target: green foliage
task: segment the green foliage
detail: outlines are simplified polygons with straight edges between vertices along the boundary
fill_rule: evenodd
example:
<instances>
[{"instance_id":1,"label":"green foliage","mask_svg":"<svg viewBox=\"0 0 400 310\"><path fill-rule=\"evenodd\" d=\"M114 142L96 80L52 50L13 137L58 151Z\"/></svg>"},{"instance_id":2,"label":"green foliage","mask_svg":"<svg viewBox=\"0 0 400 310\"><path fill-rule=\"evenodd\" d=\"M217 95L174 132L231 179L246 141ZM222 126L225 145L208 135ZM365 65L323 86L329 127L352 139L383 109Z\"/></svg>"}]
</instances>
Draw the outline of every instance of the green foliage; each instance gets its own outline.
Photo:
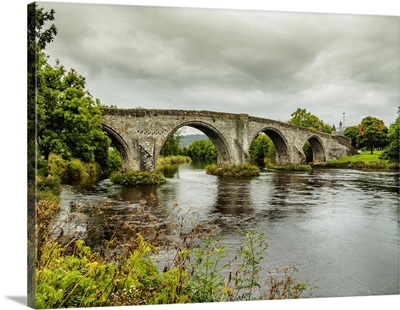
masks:
<instances>
[{"instance_id":1,"label":"green foliage","mask_svg":"<svg viewBox=\"0 0 400 310\"><path fill-rule=\"evenodd\" d=\"M306 141L303 147L303 151L306 157L306 163L310 163L313 162L313 152L312 147L309 141Z\"/></svg>"},{"instance_id":2,"label":"green foliage","mask_svg":"<svg viewBox=\"0 0 400 310\"><path fill-rule=\"evenodd\" d=\"M400 109L399 107L398 117L397 117L395 122L391 124L388 130L388 134L387 137L388 141L388 145L384 151L382 155L382 158L395 162L399 162L400 158L400 153L399 155L400 147Z\"/></svg>"},{"instance_id":3,"label":"green foliage","mask_svg":"<svg viewBox=\"0 0 400 310\"><path fill-rule=\"evenodd\" d=\"M28 158L27 162L28 182L31 187L35 181L36 167L36 163L37 159L36 154L36 119L40 117L40 114L37 114L36 105L37 69L37 63L43 52L42 51L46 46L49 43L53 41L57 31L56 27L52 24L46 30L45 24L54 20L54 9L47 12L42 8L38 7L36 3L28 4L27 34L27 138L27 148Z\"/></svg>"},{"instance_id":4,"label":"green foliage","mask_svg":"<svg viewBox=\"0 0 400 310\"><path fill-rule=\"evenodd\" d=\"M384 152L378 152L380 151L372 153L374 154L368 153L363 153L356 155L339 158L338 160L334 160L323 164L322 166L330 168L338 168L361 169L399 169L398 163L391 163L390 161L382 159Z\"/></svg>"},{"instance_id":5,"label":"green foliage","mask_svg":"<svg viewBox=\"0 0 400 310\"><path fill-rule=\"evenodd\" d=\"M165 177L159 172L139 171L133 171L131 172L116 172L110 175L110 180L115 183L126 186L131 186L133 187L143 185L159 185L165 183L166 181Z\"/></svg>"},{"instance_id":6,"label":"green foliage","mask_svg":"<svg viewBox=\"0 0 400 310\"><path fill-rule=\"evenodd\" d=\"M101 111L99 106L85 88L86 85L85 78L72 69L67 73L65 68L57 62L55 67L50 66L45 60L39 68L39 74L38 78L41 80L38 98L38 109L41 111L42 119L38 121L38 128L39 148L46 158L51 153L62 155L64 159L78 158L85 162L97 162L103 166L107 158L107 151L110 144L110 140L106 134L102 131L101 122Z\"/></svg>"},{"instance_id":7,"label":"green foliage","mask_svg":"<svg viewBox=\"0 0 400 310\"><path fill-rule=\"evenodd\" d=\"M260 167L264 167L265 161L265 159L269 152L269 147L272 142L269 137L265 134L264 133L260 133L252 142L249 149L250 158L252 163L255 164Z\"/></svg>"},{"instance_id":8,"label":"green foliage","mask_svg":"<svg viewBox=\"0 0 400 310\"><path fill-rule=\"evenodd\" d=\"M328 133L330 134L332 130L331 126L325 123L316 116L308 112L304 109L298 108L296 111L291 114L291 119L287 122L290 124L306 127L315 130L323 132Z\"/></svg>"},{"instance_id":9,"label":"green foliage","mask_svg":"<svg viewBox=\"0 0 400 310\"><path fill-rule=\"evenodd\" d=\"M110 144L110 138L102 131L101 122L100 100L95 100L86 88L85 78L73 69L67 71L57 59L55 66L49 65L48 56L43 52L46 45L52 41L57 33L56 27L52 24L47 30L43 29L46 22L55 20L54 10L47 12L35 5L29 5L28 10L28 127L29 143L37 142L39 154L44 155L46 160L51 152L60 155L65 159L77 158L88 163L96 162L104 166L107 159L107 151ZM34 144L29 149L30 158L35 158ZM31 136L37 133L37 137Z\"/></svg>"},{"instance_id":10,"label":"green foliage","mask_svg":"<svg viewBox=\"0 0 400 310\"><path fill-rule=\"evenodd\" d=\"M237 165L219 165L213 164L206 166L206 173L208 174L220 176L239 177L245 177L258 176L260 172L258 167L249 163L243 163L245 164Z\"/></svg>"},{"instance_id":11,"label":"green foliage","mask_svg":"<svg viewBox=\"0 0 400 310\"><path fill-rule=\"evenodd\" d=\"M176 131L176 132L168 137L163 146L160 152L160 155L164 156L168 156L181 155L182 153L182 148L180 147L180 143L182 139L182 138L179 131Z\"/></svg>"},{"instance_id":12,"label":"green foliage","mask_svg":"<svg viewBox=\"0 0 400 310\"><path fill-rule=\"evenodd\" d=\"M165 268L161 271L159 263L154 256L158 254L157 240L152 237L154 230L144 230L128 241L119 237L118 232L126 226L134 225L143 226L134 221L117 226L112 239L105 243L105 247L103 253L96 253L82 240L72 237L72 241L67 240L65 246L60 241L67 237L61 233L54 235L53 218L59 207L58 201L42 199L38 202L38 247L36 264L36 308L47 308L91 307L206 302L286 298L298 298L305 291L309 289L307 283L297 282L288 271L295 272L293 268L281 267L286 272L283 276L276 272L267 278L261 277L260 270L265 267L264 258L267 245L262 234L250 232L245 233L241 232L238 238L235 257L229 257L227 246L220 246L220 239L214 237L199 226L194 226L185 230L186 222L194 215L185 213L177 216L181 222L177 223L176 236L173 243L165 249L173 258L166 260ZM145 209L138 210L145 222L154 228L158 225L148 218ZM93 212L98 214L103 208Z\"/></svg>"},{"instance_id":13,"label":"green foliage","mask_svg":"<svg viewBox=\"0 0 400 310\"><path fill-rule=\"evenodd\" d=\"M278 166L274 165L268 165L267 168L269 169L281 171L305 171L310 172L314 169L309 165L282 165Z\"/></svg>"},{"instance_id":14,"label":"green foliage","mask_svg":"<svg viewBox=\"0 0 400 310\"><path fill-rule=\"evenodd\" d=\"M50 175L54 177L64 181L67 179L68 171L68 162L64 159L63 159L61 155L50 153L48 157L47 164L47 169L48 175Z\"/></svg>"},{"instance_id":15,"label":"green foliage","mask_svg":"<svg viewBox=\"0 0 400 310\"><path fill-rule=\"evenodd\" d=\"M352 146L356 148L357 146L357 137L359 133L358 132L358 126L349 126L344 130L343 135L351 139L351 142Z\"/></svg>"},{"instance_id":16,"label":"green foliage","mask_svg":"<svg viewBox=\"0 0 400 310\"><path fill-rule=\"evenodd\" d=\"M185 154L191 158L193 160L216 160L217 156L216 149L212 142L210 140L206 139L200 139L202 140L197 140L191 143L189 147L185 149Z\"/></svg>"},{"instance_id":17,"label":"green foliage","mask_svg":"<svg viewBox=\"0 0 400 310\"><path fill-rule=\"evenodd\" d=\"M380 147L384 147L388 144L387 137L388 129L385 125L383 121L374 117L369 116L364 118L360 124L359 124L357 129L358 133L357 140L357 145L362 148L364 147L370 150L372 155L374 148Z\"/></svg>"},{"instance_id":18,"label":"green foliage","mask_svg":"<svg viewBox=\"0 0 400 310\"><path fill-rule=\"evenodd\" d=\"M113 172L119 171L122 167L122 163L121 156L118 150L114 147L114 148L108 150L108 154L103 171L106 176L108 176Z\"/></svg>"},{"instance_id":19,"label":"green foliage","mask_svg":"<svg viewBox=\"0 0 400 310\"><path fill-rule=\"evenodd\" d=\"M179 164L185 163L189 163L191 162L191 158L187 156L182 155L178 155L176 156L170 156L164 157L162 156L158 157L157 162L157 167L168 165Z\"/></svg>"},{"instance_id":20,"label":"green foliage","mask_svg":"<svg viewBox=\"0 0 400 310\"><path fill-rule=\"evenodd\" d=\"M74 158L70 160L66 160L60 155L50 153L47 162L43 156L38 159L38 172L36 177L38 190L43 192L50 191L56 194L61 191L61 184L91 176L101 175L102 171L100 167L97 163L85 163L78 159Z\"/></svg>"}]
</instances>

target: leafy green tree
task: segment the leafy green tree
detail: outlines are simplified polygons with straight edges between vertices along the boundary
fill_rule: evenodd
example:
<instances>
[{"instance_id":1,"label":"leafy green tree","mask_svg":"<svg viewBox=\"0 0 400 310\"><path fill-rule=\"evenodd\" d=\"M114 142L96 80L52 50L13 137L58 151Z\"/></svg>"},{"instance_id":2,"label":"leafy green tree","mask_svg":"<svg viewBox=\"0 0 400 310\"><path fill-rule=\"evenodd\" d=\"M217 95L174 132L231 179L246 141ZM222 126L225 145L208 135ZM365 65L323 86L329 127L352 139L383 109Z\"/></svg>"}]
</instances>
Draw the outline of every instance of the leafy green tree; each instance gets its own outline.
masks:
<instances>
[{"instance_id":1,"label":"leafy green tree","mask_svg":"<svg viewBox=\"0 0 400 310\"><path fill-rule=\"evenodd\" d=\"M329 125L325 123L316 116L312 114L305 109L298 108L298 109L291 114L291 119L287 122L290 124L306 127L315 130L323 132L328 133L330 134L332 130L330 125Z\"/></svg>"},{"instance_id":2,"label":"leafy green tree","mask_svg":"<svg viewBox=\"0 0 400 310\"><path fill-rule=\"evenodd\" d=\"M160 152L160 155L165 156L170 156L181 155L182 153L182 148L180 147L180 143L182 139L182 137L179 131L176 131L176 132L169 136L163 146Z\"/></svg>"},{"instance_id":3,"label":"leafy green tree","mask_svg":"<svg viewBox=\"0 0 400 310\"><path fill-rule=\"evenodd\" d=\"M188 156L193 160L215 160L217 157L216 149L212 142L210 140L206 139L200 139L202 140L197 140L191 143L187 149L186 150L186 155Z\"/></svg>"},{"instance_id":4,"label":"leafy green tree","mask_svg":"<svg viewBox=\"0 0 400 310\"><path fill-rule=\"evenodd\" d=\"M54 11L46 12L43 8L39 8L36 3L28 4L27 29L27 182L28 188L27 192L28 230L28 277L27 281L28 291L28 305L34 308L36 305L35 299L36 295L35 274L35 268L37 260L36 254L37 238L36 229L37 225L36 221L37 217L36 203L37 199L36 194L37 185L36 178L36 168L41 165L38 161L36 133L36 120L37 116L36 101L37 73L37 67L38 59L46 45L52 41L57 33L56 27L52 24L47 29L44 25L54 20Z\"/></svg>"},{"instance_id":5,"label":"leafy green tree","mask_svg":"<svg viewBox=\"0 0 400 310\"><path fill-rule=\"evenodd\" d=\"M394 123L393 123L389 126L387 138L389 143L387 147L384 151L382 155L383 155L383 158L393 161L399 162L400 158L400 153L399 155L400 147L400 108L398 108L398 116L395 121Z\"/></svg>"},{"instance_id":6,"label":"leafy green tree","mask_svg":"<svg viewBox=\"0 0 400 310\"><path fill-rule=\"evenodd\" d=\"M357 146L357 137L359 133L358 132L358 126L349 126L344 130L343 135L351 139L351 142L352 146L356 148Z\"/></svg>"},{"instance_id":7,"label":"leafy green tree","mask_svg":"<svg viewBox=\"0 0 400 310\"><path fill-rule=\"evenodd\" d=\"M102 131L101 122L101 111L98 99L94 100L92 96L86 89L86 83L85 78L73 69L67 71L58 61L54 67L49 64L44 58L39 62L40 66L38 76L41 85L37 104L42 116L41 122L38 121L38 130L39 148L46 158L51 153L62 155L64 159L78 158L86 162L97 162L102 166L106 164L108 154L108 150L111 141L106 134Z\"/></svg>"},{"instance_id":8,"label":"leafy green tree","mask_svg":"<svg viewBox=\"0 0 400 310\"><path fill-rule=\"evenodd\" d=\"M360 147L364 147L369 149L372 155L374 148L379 147L384 147L388 144L387 139L388 128L385 125L383 121L379 119L374 117L369 116L364 118L360 124L359 124L357 129L358 133L357 140L357 145Z\"/></svg>"},{"instance_id":9,"label":"leafy green tree","mask_svg":"<svg viewBox=\"0 0 400 310\"><path fill-rule=\"evenodd\" d=\"M251 162L259 166L259 167L263 167L265 158L268 154L269 148L269 139L267 135L263 133L260 133L252 142L250 146L249 151Z\"/></svg>"},{"instance_id":10,"label":"leafy green tree","mask_svg":"<svg viewBox=\"0 0 400 310\"><path fill-rule=\"evenodd\" d=\"M36 145L36 118L37 114L36 97L37 75L38 68L37 66L39 57L43 56L43 51L48 43L52 42L57 33L57 29L53 23L47 28L45 28L45 23L54 21L54 9L47 12L42 8L38 7L36 3L33 3L28 6L27 31L27 115L28 161L27 160L28 167L28 181L30 182L35 179Z\"/></svg>"},{"instance_id":11,"label":"leafy green tree","mask_svg":"<svg viewBox=\"0 0 400 310\"><path fill-rule=\"evenodd\" d=\"M67 71L57 60L54 66L50 65L44 50L47 44L54 40L57 30L53 24L44 31L44 24L55 19L53 10L47 12L35 5L29 5L28 10L28 119L28 133L37 139L38 152L47 158L50 153L60 154L64 159L76 158L89 163L96 162L103 166L107 161L110 138L102 131L101 122L100 100L95 100L86 88L85 78L73 69Z\"/></svg>"}]
</instances>

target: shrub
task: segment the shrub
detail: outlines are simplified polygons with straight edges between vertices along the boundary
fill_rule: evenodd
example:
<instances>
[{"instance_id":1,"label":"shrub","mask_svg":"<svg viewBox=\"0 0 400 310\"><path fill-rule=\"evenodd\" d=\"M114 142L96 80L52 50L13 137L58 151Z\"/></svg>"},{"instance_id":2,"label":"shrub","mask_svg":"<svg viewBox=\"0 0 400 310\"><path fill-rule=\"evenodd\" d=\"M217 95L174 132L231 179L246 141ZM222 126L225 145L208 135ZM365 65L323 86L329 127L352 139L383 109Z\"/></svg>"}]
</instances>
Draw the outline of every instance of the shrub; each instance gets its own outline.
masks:
<instances>
[{"instance_id":1,"label":"shrub","mask_svg":"<svg viewBox=\"0 0 400 310\"><path fill-rule=\"evenodd\" d=\"M104 169L104 174L107 176L111 174L113 172L120 170L122 166L122 162L120 154L116 148L114 148L108 150L108 155L106 161L106 163Z\"/></svg>"},{"instance_id":2,"label":"shrub","mask_svg":"<svg viewBox=\"0 0 400 310\"><path fill-rule=\"evenodd\" d=\"M306 171L311 172L313 169L311 165L279 165L281 166L273 165L269 165L268 168L271 169L281 171Z\"/></svg>"},{"instance_id":3,"label":"shrub","mask_svg":"<svg viewBox=\"0 0 400 310\"><path fill-rule=\"evenodd\" d=\"M87 177L88 175L87 173L84 165L80 159L73 159L68 162L67 176L68 174L68 180L75 180L83 177Z\"/></svg>"},{"instance_id":4,"label":"shrub","mask_svg":"<svg viewBox=\"0 0 400 310\"><path fill-rule=\"evenodd\" d=\"M53 177L57 178L61 180L65 180L67 178L68 162L61 157L63 156L52 153L50 153L48 157L47 164L47 173Z\"/></svg>"},{"instance_id":5,"label":"shrub","mask_svg":"<svg viewBox=\"0 0 400 310\"><path fill-rule=\"evenodd\" d=\"M191 162L191 158L188 156L180 155L177 155L173 156L169 156L163 157L165 156L160 156L157 160L157 166L161 166L174 164L189 163Z\"/></svg>"},{"instance_id":6,"label":"shrub","mask_svg":"<svg viewBox=\"0 0 400 310\"><path fill-rule=\"evenodd\" d=\"M244 177L257 176L258 176L260 172L258 167L254 165L247 163L239 165L219 165L213 164L206 166L206 173L208 174L220 176Z\"/></svg>"},{"instance_id":7,"label":"shrub","mask_svg":"<svg viewBox=\"0 0 400 310\"><path fill-rule=\"evenodd\" d=\"M165 177L159 172L137 171L131 172L118 172L114 173L110 176L110 180L115 183L126 186L134 186L132 187L143 185L159 185L165 183L166 181Z\"/></svg>"}]
</instances>

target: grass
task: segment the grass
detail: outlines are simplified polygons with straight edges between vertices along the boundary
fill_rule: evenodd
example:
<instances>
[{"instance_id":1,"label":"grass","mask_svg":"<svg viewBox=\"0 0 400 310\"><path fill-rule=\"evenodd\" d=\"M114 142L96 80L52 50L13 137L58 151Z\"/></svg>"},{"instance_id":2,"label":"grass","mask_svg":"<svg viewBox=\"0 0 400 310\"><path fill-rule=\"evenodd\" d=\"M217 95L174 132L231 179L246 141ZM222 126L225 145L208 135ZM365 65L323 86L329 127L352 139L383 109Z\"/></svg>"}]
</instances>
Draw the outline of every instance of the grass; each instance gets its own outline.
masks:
<instances>
[{"instance_id":1,"label":"grass","mask_svg":"<svg viewBox=\"0 0 400 310\"><path fill-rule=\"evenodd\" d=\"M382 151L377 151L372 154L368 153L362 153L352 156L342 157L336 160L329 161L321 165L315 165L318 166L330 168L338 168L361 169L399 169L399 163L392 163L387 160L381 159L380 156L382 153Z\"/></svg>"},{"instance_id":2,"label":"grass","mask_svg":"<svg viewBox=\"0 0 400 310\"><path fill-rule=\"evenodd\" d=\"M358 162L370 163L375 162L388 162L385 160L383 160L379 158L382 152L378 151L372 154L368 153L361 153L357 155L342 157L337 160L328 162L337 162L341 163L345 162L349 162L353 163Z\"/></svg>"}]
</instances>

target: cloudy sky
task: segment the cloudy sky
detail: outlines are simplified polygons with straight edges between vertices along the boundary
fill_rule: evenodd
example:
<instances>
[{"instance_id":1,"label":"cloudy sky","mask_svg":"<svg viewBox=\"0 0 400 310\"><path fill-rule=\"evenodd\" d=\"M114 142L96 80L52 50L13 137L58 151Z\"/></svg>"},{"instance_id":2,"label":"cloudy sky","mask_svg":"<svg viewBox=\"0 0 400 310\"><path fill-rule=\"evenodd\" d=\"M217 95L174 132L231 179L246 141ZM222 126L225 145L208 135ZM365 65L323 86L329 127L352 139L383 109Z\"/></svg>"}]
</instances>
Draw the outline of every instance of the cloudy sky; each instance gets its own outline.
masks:
<instances>
[{"instance_id":1,"label":"cloudy sky","mask_svg":"<svg viewBox=\"0 0 400 310\"><path fill-rule=\"evenodd\" d=\"M399 17L340 14L291 13L239 10L164 8L120 5L55 3L39 3L42 7L55 9L58 33L54 42L48 45L47 50L52 62L58 58L66 68L73 68L87 78L87 86L93 96L100 99L103 104L114 105L123 108L143 107L148 108L206 110L239 113L286 121L290 118L290 114L299 107L305 108L327 123L339 125L345 112L345 125L356 125L366 116L371 115L383 119L387 126L395 120L399 98L398 80L399 58Z\"/></svg>"}]
</instances>

